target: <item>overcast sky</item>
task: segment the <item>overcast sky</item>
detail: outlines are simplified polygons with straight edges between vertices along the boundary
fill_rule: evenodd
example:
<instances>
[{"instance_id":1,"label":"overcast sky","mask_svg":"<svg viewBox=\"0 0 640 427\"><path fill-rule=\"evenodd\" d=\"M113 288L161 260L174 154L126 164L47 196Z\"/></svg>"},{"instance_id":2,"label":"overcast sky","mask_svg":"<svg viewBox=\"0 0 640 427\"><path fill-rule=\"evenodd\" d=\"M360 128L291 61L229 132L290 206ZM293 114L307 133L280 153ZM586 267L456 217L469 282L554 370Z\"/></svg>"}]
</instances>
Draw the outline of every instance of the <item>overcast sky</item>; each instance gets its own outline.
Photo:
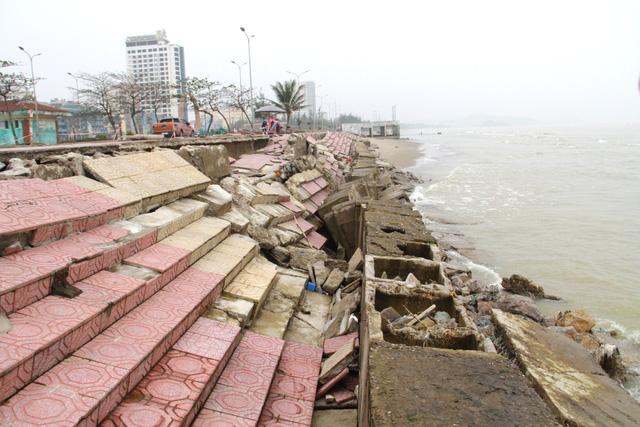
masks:
<instances>
[{"instance_id":1,"label":"overcast sky","mask_svg":"<svg viewBox=\"0 0 640 427\"><path fill-rule=\"evenodd\" d=\"M401 121L434 123L469 116L518 116L557 124L625 122L640 122L640 96L637 89L640 70L640 1L507 0L431 1L230 1L70 1L0 0L0 59L19 61L21 70L28 71L28 59L16 46L44 54L35 60L36 75L45 79L38 83L39 100L73 96L67 87L75 85L66 72L124 71L126 66L125 38L166 29L169 40L185 47L187 75L208 77L226 83L237 83L237 70L230 60L247 61L247 44L238 27L245 26L252 35L253 88L262 87L270 97L269 84L292 76L286 72L312 70L303 77L319 83L325 106L371 118L389 119L394 103ZM248 85L248 69L242 76Z\"/></svg>"}]
</instances>

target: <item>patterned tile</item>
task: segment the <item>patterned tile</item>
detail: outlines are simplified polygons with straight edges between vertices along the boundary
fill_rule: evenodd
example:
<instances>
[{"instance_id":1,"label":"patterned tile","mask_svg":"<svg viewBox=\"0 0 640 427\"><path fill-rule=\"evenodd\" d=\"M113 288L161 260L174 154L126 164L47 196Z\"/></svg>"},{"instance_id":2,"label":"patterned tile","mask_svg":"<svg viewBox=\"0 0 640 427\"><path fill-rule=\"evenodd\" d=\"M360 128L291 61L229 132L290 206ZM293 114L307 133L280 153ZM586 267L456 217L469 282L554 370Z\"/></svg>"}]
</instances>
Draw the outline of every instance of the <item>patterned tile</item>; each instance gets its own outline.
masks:
<instances>
[{"instance_id":1,"label":"patterned tile","mask_svg":"<svg viewBox=\"0 0 640 427\"><path fill-rule=\"evenodd\" d=\"M288 376L281 373L276 373L275 377L274 377L270 393L313 402L315 401L317 383L317 379L307 379Z\"/></svg>"},{"instance_id":2,"label":"patterned tile","mask_svg":"<svg viewBox=\"0 0 640 427\"><path fill-rule=\"evenodd\" d=\"M119 320L103 332L104 335L116 338L121 337L135 341L139 343L145 343L151 348L167 337L168 332L161 326L150 322L140 322L136 319L126 317Z\"/></svg>"},{"instance_id":3,"label":"patterned tile","mask_svg":"<svg viewBox=\"0 0 640 427\"><path fill-rule=\"evenodd\" d=\"M279 356L258 352L254 350L238 346L233 354L233 361L241 364L246 367L258 369L263 368L275 368L278 364Z\"/></svg>"},{"instance_id":4,"label":"patterned tile","mask_svg":"<svg viewBox=\"0 0 640 427\"><path fill-rule=\"evenodd\" d=\"M95 286L125 294L129 294L135 291L145 284L144 280L107 271L101 271L93 275L82 280L84 281L82 282Z\"/></svg>"},{"instance_id":5,"label":"patterned tile","mask_svg":"<svg viewBox=\"0 0 640 427\"><path fill-rule=\"evenodd\" d=\"M229 346L227 342L220 341L209 338L202 335L195 334L191 332L186 332L175 344L173 348L180 351L220 361L225 357Z\"/></svg>"},{"instance_id":6,"label":"patterned tile","mask_svg":"<svg viewBox=\"0 0 640 427\"><path fill-rule=\"evenodd\" d=\"M214 411L205 408L201 410L194 422L193 421L192 427L254 427L256 424L255 420L246 419L236 415L230 415L222 412Z\"/></svg>"},{"instance_id":7,"label":"patterned tile","mask_svg":"<svg viewBox=\"0 0 640 427\"><path fill-rule=\"evenodd\" d=\"M0 401L3 401L29 383L33 377L33 359L31 351L14 346L0 346L0 360L2 360L2 374L0 377ZM9 367L11 365L14 367Z\"/></svg>"},{"instance_id":8,"label":"patterned tile","mask_svg":"<svg viewBox=\"0 0 640 427\"><path fill-rule=\"evenodd\" d=\"M283 358L296 358L304 360L313 361L320 363L322 358L322 349L318 347L312 345L287 341L284 348L283 353Z\"/></svg>"},{"instance_id":9,"label":"patterned tile","mask_svg":"<svg viewBox=\"0 0 640 427\"><path fill-rule=\"evenodd\" d=\"M167 377L204 383L208 382L214 374L219 364L215 360L176 350L169 350L148 375L150 379L158 377Z\"/></svg>"},{"instance_id":10,"label":"patterned tile","mask_svg":"<svg viewBox=\"0 0 640 427\"><path fill-rule=\"evenodd\" d=\"M95 399L67 391L37 384L30 384L18 394L0 406L0 418L4 424L12 426L26 426L31 425L46 426L74 426L93 410L97 403Z\"/></svg>"},{"instance_id":11,"label":"patterned tile","mask_svg":"<svg viewBox=\"0 0 640 427\"><path fill-rule=\"evenodd\" d=\"M38 378L34 381L40 384L53 387L60 386L70 389L81 395L91 397L99 400L103 398L114 389L118 387L122 389L122 396L124 396L124 390L126 385L121 382L126 379L128 371L124 369L72 356L60 363Z\"/></svg>"},{"instance_id":12,"label":"patterned tile","mask_svg":"<svg viewBox=\"0 0 640 427\"><path fill-rule=\"evenodd\" d=\"M266 417L270 417L274 419L294 422L309 426L311 425L313 410L313 402L298 400L282 396L272 395L267 398L263 412Z\"/></svg>"},{"instance_id":13,"label":"patterned tile","mask_svg":"<svg viewBox=\"0 0 640 427\"><path fill-rule=\"evenodd\" d=\"M325 339L323 346L323 352L325 356L329 356L339 350L341 347L352 339L356 338L356 343L357 345L358 332L354 332L349 334L348 334L327 339Z\"/></svg>"},{"instance_id":14,"label":"patterned tile","mask_svg":"<svg viewBox=\"0 0 640 427\"><path fill-rule=\"evenodd\" d=\"M167 307L157 305L150 303L151 299L146 303L139 306L126 316L128 318L146 324L154 325L167 332L171 330L177 326L183 318L183 314L181 312L177 313L173 310Z\"/></svg>"},{"instance_id":15,"label":"patterned tile","mask_svg":"<svg viewBox=\"0 0 640 427\"><path fill-rule=\"evenodd\" d=\"M122 337L112 337L101 334L75 352L75 356L85 359L105 364L110 366L119 367L126 369L133 369L148 355L151 350L146 346L130 339Z\"/></svg>"},{"instance_id":16,"label":"patterned tile","mask_svg":"<svg viewBox=\"0 0 640 427\"><path fill-rule=\"evenodd\" d=\"M40 179L24 179L22 180L13 180L0 182L0 203L9 203L40 198L47 197L47 193L40 190L44 181Z\"/></svg>"},{"instance_id":17,"label":"patterned tile","mask_svg":"<svg viewBox=\"0 0 640 427\"><path fill-rule=\"evenodd\" d=\"M57 224L40 226L31 233L30 240L30 244L34 246L40 245L48 241L57 240L62 238L66 236L71 232L71 228L69 223L66 222Z\"/></svg>"},{"instance_id":18,"label":"patterned tile","mask_svg":"<svg viewBox=\"0 0 640 427\"><path fill-rule=\"evenodd\" d=\"M274 418L264 412L261 416L257 425L259 427L301 427L306 425L298 423L289 421L282 419Z\"/></svg>"},{"instance_id":19,"label":"patterned tile","mask_svg":"<svg viewBox=\"0 0 640 427\"><path fill-rule=\"evenodd\" d=\"M15 313L9 316L12 326L11 330L0 336L0 345L18 346L24 348L35 351L45 347L46 345L59 339L67 332L67 328L62 328L49 320L40 318L36 318L18 313Z\"/></svg>"},{"instance_id":20,"label":"patterned tile","mask_svg":"<svg viewBox=\"0 0 640 427\"><path fill-rule=\"evenodd\" d=\"M96 215L121 206L121 204L116 200L100 194L92 192L88 192L84 193L66 195L59 198L61 202L74 209L81 212L85 215Z\"/></svg>"},{"instance_id":21,"label":"patterned tile","mask_svg":"<svg viewBox=\"0 0 640 427\"><path fill-rule=\"evenodd\" d=\"M209 273L193 268L189 268L181 274L164 288L165 291L172 292L200 297L204 297L214 289L219 284L223 282L224 276L214 273Z\"/></svg>"},{"instance_id":22,"label":"patterned tile","mask_svg":"<svg viewBox=\"0 0 640 427\"><path fill-rule=\"evenodd\" d=\"M241 328L238 326L221 322L203 317L199 317L197 321L189 328L189 332L195 333L201 335L214 339L230 342L234 341L240 332Z\"/></svg>"},{"instance_id":23,"label":"patterned tile","mask_svg":"<svg viewBox=\"0 0 640 427\"><path fill-rule=\"evenodd\" d=\"M76 299L70 299L57 296L49 296L28 306L18 311L18 313L56 324L57 328L70 328L75 327L93 318L100 313L103 307L92 304L86 304Z\"/></svg>"},{"instance_id":24,"label":"patterned tile","mask_svg":"<svg viewBox=\"0 0 640 427\"><path fill-rule=\"evenodd\" d=\"M153 269L160 272L168 270L180 261L185 259L191 253L188 251L183 249L177 248L160 243L156 243L148 248L141 251L125 260L126 263L133 265L137 265Z\"/></svg>"},{"instance_id":25,"label":"patterned tile","mask_svg":"<svg viewBox=\"0 0 640 427\"><path fill-rule=\"evenodd\" d=\"M96 235L113 241L121 239L125 237L129 234L129 231L123 228L110 224L106 224L94 229L87 232L87 234L92 235Z\"/></svg>"},{"instance_id":26,"label":"patterned tile","mask_svg":"<svg viewBox=\"0 0 640 427\"><path fill-rule=\"evenodd\" d=\"M47 277L31 283L27 285L16 288L14 292L13 303L13 311L17 311L33 303L46 297L50 293L52 277Z\"/></svg>"},{"instance_id":27,"label":"patterned tile","mask_svg":"<svg viewBox=\"0 0 640 427\"><path fill-rule=\"evenodd\" d=\"M304 379L317 380L319 374L320 366L319 364L315 364L304 360L282 358L277 368L277 372L285 375Z\"/></svg>"},{"instance_id":28,"label":"patterned tile","mask_svg":"<svg viewBox=\"0 0 640 427\"><path fill-rule=\"evenodd\" d=\"M255 333L256 332L246 331L239 344L238 348L246 348L254 351L280 357L281 353L282 353L285 342L284 340Z\"/></svg>"},{"instance_id":29,"label":"patterned tile","mask_svg":"<svg viewBox=\"0 0 640 427\"><path fill-rule=\"evenodd\" d=\"M204 408L215 411L252 420L258 420L262 409L264 397L262 392L257 392L239 388L226 386L219 383L215 388L205 403Z\"/></svg>"},{"instance_id":30,"label":"patterned tile","mask_svg":"<svg viewBox=\"0 0 640 427\"><path fill-rule=\"evenodd\" d=\"M176 426L180 425L178 420L174 419L170 414L160 407L139 402L131 402L127 401L118 405L100 425L106 427L150 427L148 426L161 427Z\"/></svg>"}]
</instances>

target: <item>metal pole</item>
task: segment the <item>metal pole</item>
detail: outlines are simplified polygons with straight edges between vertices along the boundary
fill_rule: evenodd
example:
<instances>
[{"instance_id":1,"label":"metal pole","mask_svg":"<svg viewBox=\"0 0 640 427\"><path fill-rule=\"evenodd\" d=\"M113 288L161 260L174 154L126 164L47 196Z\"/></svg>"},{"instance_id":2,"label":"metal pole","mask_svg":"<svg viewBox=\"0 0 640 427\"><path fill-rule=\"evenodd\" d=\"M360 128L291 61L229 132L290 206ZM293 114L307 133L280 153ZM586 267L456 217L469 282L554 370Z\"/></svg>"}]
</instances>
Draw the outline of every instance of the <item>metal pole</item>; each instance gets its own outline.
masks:
<instances>
[{"instance_id":1,"label":"metal pole","mask_svg":"<svg viewBox=\"0 0 640 427\"><path fill-rule=\"evenodd\" d=\"M253 111L254 101L253 94L252 71L251 54L251 50L250 39L254 37L254 35L249 36L244 27L240 27L241 30L245 35L247 39L248 47L248 56L250 84L250 93L251 105L252 113L253 115Z\"/></svg>"},{"instance_id":2,"label":"metal pole","mask_svg":"<svg viewBox=\"0 0 640 427\"><path fill-rule=\"evenodd\" d=\"M38 125L38 105L36 91L36 82L34 73L33 62L33 58L42 54L38 53L34 55L29 54L23 47L19 46L19 49L23 51L29 57L30 63L33 91L35 107L35 127L32 123L33 132L32 133L33 135L31 139L32 141L36 139L37 134L36 130Z\"/></svg>"}]
</instances>

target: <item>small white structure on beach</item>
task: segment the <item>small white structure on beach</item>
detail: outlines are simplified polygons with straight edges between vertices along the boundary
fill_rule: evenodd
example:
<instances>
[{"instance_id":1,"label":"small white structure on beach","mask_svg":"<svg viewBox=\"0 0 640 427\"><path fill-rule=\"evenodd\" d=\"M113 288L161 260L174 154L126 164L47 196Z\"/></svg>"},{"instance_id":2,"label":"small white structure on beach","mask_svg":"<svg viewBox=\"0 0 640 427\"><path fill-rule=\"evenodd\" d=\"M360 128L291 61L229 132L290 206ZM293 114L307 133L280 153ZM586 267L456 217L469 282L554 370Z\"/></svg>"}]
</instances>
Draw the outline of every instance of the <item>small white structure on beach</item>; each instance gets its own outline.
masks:
<instances>
[{"instance_id":1,"label":"small white structure on beach","mask_svg":"<svg viewBox=\"0 0 640 427\"><path fill-rule=\"evenodd\" d=\"M400 138L400 126L398 121L380 121L378 122L347 123L343 123L341 126L342 131L348 132L367 137L385 137Z\"/></svg>"}]
</instances>

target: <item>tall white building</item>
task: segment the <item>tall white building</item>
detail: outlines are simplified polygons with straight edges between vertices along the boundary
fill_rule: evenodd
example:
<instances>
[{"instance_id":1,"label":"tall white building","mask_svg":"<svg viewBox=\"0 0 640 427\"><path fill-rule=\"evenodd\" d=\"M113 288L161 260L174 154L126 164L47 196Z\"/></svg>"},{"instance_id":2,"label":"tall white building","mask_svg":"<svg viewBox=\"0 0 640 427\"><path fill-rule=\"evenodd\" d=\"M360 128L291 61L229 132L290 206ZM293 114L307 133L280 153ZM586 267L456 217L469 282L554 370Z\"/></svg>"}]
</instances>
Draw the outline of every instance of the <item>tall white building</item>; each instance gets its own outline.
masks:
<instances>
[{"instance_id":1,"label":"tall white building","mask_svg":"<svg viewBox=\"0 0 640 427\"><path fill-rule=\"evenodd\" d=\"M181 95L184 89L180 87L185 78L185 70L184 51L183 47L169 42L167 38L165 30L161 30L152 35L131 36L126 38L127 60L127 71L142 83L161 82L166 84L172 95ZM170 100L161 106L158 113L160 118L177 117L187 120L187 113L186 102L181 101L175 96L171 96ZM146 111L152 111L151 107L148 102L143 102Z\"/></svg>"},{"instance_id":2,"label":"tall white building","mask_svg":"<svg viewBox=\"0 0 640 427\"><path fill-rule=\"evenodd\" d=\"M314 117L317 112L316 105L316 89L314 81L306 81L302 83L304 95L305 103L306 107L302 111L310 117Z\"/></svg>"}]
</instances>

